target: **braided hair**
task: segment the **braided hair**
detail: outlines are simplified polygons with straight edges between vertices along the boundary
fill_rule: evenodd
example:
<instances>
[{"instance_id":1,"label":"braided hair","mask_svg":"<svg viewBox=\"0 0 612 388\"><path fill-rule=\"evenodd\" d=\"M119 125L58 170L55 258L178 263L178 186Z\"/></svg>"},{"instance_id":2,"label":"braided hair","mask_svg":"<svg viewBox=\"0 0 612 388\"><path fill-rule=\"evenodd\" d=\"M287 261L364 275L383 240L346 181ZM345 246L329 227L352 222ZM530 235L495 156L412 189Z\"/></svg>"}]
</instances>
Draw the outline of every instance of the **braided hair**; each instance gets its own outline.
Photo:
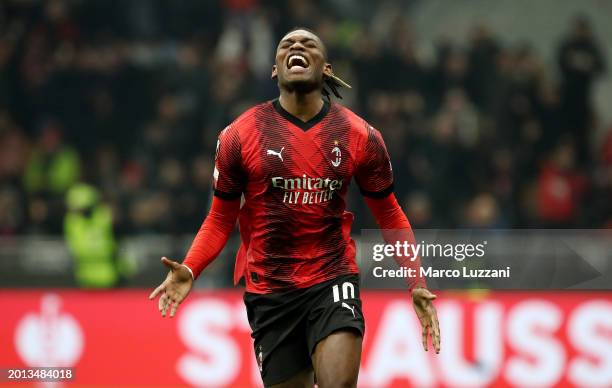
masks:
<instances>
[{"instance_id":1,"label":"braided hair","mask_svg":"<svg viewBox=\"0 0 612 388\"><path fill-rule=\"evenodd\" d=\"M324 75L324 83L322 93L329 101L330 99L330 92L334 94L335 97L342 99L342 97L339 92L337 88L342 87L351 88L351 86L333 73L330 76Z\"/></svg>"}]
</instances>

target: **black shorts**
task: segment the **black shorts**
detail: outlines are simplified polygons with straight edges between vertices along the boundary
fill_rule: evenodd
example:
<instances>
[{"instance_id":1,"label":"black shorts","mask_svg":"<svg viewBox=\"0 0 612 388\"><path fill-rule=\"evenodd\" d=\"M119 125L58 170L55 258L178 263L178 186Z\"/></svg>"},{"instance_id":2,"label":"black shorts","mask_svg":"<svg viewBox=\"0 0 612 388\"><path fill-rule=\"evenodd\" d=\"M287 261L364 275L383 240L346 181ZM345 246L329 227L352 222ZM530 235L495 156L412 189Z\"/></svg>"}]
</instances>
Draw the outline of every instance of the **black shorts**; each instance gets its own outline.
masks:
<instances>
[{"instance_id":1,"label":"black shorts","mask_svg":"<svg viewBox=\"0 0 612 388\"><path fill-rule=\"evenodd\" d=\"M254 342L255 354L263 382L266 386L280 383L289 379L301 371L312 367L311 356L318 342L340 329L354 330L363 336L365 326L359 291L359 278L357 274L349 274L302 289L298 289L282 293L264 294L245 293L244 299Z\"/></svg>"}]
</instances>

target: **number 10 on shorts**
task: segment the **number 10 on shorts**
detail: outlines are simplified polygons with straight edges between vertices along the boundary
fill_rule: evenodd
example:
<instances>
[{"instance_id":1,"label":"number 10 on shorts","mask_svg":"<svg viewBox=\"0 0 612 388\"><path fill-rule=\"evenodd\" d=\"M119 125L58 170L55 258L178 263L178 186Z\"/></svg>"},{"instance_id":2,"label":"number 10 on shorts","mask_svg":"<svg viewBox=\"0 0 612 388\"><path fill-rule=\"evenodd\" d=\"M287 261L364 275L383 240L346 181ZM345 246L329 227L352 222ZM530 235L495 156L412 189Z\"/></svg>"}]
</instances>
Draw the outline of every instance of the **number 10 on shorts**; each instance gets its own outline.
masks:
<instances>
[{"instance_id":1,"label":"number 10 on shorts","mask_svg":"<svg viewBox=\"0 0 612 388\"><path fill-rule=\"evenodd\" d=\"M342 300L350 299L354 299L355 297L355 291L354 286L352 283L348 282L344 282L342 285ZM334 302L338 302L341 300L340 297L339 285L334 285L332 288L333 296L333 300Z\"/></svg>"}]
</instances>

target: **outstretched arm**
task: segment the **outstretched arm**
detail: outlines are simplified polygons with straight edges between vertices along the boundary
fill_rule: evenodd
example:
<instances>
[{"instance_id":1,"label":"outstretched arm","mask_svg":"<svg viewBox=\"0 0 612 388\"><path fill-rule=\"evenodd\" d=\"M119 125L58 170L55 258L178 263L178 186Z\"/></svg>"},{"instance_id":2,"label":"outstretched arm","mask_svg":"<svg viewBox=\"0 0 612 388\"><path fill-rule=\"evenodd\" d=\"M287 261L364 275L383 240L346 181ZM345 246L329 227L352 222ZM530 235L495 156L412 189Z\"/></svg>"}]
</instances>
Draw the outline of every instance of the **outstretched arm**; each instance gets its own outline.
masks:
<instances>
[{"instance_id":1,"label":"outstretched arm","mask_svg":"<svg viewBox=\"0 0 612 388\"><path fill-rule=\"evenodd\" d=\"M158 305L161 315L165 316L168 310L172 306L170 316L174 316L179 306L189 293L192 287L193 282L207 265L215 259L224 247L235 225L240 209L240 199L225 200L215 196L209 213L197 234L182 265L163 256L161 262L168 267L170 271L163 283L150 294L149 299L154 299L157 295L161 294Z\"/></svg>"},{"instance_id":2,"label":"outstretched arm","mask_svg":"<svg viewBox=\"0 0 612 388\"><path fill-rule=\"evenodd\" d=\"M215 196L212 203L211 209L196 236L187 254L183 263L192 273L194 279L196 279L205 267L217 257L225 245L234 228L240 209L240 199L225 200Z\"/></svg>"},{"instance_id":3,"label":"outstretched arm","mask_svg":"<svg viewBox=\"0 0 612 388\"><path fill-rule=\"evenodd\" d=\"M413 305L422 327L422 339L424 350L427 351L428 336L431 335L434 348L437 354L440 350L440 335L437 314L432 302L437 297L427 289L425 280L420 274L420 257L395 257L398 264L403 267L415 269L416 277L408 279L408 284L412 293ZM411 244L416 243L410 223L398 203L395 195L391 193L383 198L364 197L366 202L382 232L385 240L388 244L394 244L398 241L402 242L406 241Z\"/></svg>"}]
</instances>

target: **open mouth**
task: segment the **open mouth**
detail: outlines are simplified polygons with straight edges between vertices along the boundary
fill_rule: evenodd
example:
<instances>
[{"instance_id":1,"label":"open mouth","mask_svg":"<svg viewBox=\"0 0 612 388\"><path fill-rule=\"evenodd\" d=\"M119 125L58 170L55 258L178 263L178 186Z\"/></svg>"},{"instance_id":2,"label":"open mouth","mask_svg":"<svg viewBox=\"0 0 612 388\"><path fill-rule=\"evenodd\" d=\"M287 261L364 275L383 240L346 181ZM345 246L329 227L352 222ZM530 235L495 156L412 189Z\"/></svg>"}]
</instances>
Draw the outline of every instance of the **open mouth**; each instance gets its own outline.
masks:
<instances>
[{"instance_id":1,"label":"open mouth","mask_svg":"<svg viewBox=\"0 0 612 388\"><path fill-rule=\"evenodd\" d=\"M309 67L309 63L305 57L299 54L291 54L293 55L289 55L287 62L287 68L292 71L303 71L307 68Z\"/></svg>"}]
</instances>

